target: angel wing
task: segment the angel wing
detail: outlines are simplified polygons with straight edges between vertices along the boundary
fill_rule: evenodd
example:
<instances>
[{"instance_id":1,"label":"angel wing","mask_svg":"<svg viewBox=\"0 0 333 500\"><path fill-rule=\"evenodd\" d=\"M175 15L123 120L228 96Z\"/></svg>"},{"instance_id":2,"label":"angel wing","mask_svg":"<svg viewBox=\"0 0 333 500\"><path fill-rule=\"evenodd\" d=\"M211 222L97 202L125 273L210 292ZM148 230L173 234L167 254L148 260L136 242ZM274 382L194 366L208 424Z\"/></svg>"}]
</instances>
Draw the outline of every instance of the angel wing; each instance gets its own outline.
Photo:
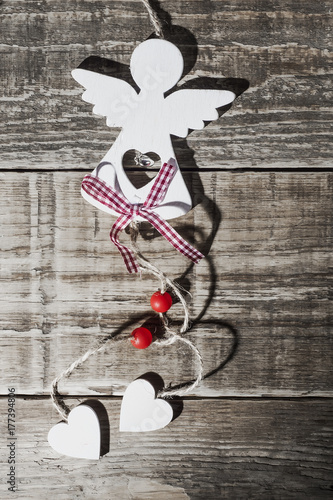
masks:
<instances>
[{"instance_id":1,"label":"angel wing","mask_svg":"<svg viewBox=\"0 0 333 500\"><path fill-rule=\"evenodd\" d=\"M179 90L168 96L165 100L165 114L169 117L170 129L170 133L179 137L186 137L188 134L188 129L203 129L205 125L203 121L212 121L218 118L217 108L221 107L230 103L234 100L236 96L233 92L224 90L184 89Z\"/></svg>"},{"instance_id":2,"label":"angel wing","mask_svg":"<svg viewBox=\"0 0 333 500\"><path fill-rule=\"evenodd\" d=\"M93 112L98 115L107 117L107 125L111 127L122 127L130 113L131 109L130 103L137 98L137 93L131 85L120 79L97 73L93 71L78 68L72 71L72 77L86 89L82 96L83 100L94 105Z\"/></svg>"}]
</instances>

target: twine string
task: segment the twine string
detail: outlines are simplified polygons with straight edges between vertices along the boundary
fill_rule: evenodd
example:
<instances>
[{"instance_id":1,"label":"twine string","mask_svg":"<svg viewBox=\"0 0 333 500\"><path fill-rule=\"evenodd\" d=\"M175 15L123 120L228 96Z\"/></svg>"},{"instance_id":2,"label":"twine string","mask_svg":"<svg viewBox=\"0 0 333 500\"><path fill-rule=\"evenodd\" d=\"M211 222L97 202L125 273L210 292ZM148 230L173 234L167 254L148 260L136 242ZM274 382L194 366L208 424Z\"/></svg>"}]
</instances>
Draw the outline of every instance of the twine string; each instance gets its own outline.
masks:
<instances>
[{"instance_id":1,"label":"twine string","mask_svg":"<svg viewBox=\"0 0 333 500\"><path fill-rule=\"evenodd\" d=\"M192 391L196 387L197 387L203 378L203 364L201 355L197 347L188 339L182 337L178 335L174 335L174 341L179 341L185 343L194 353L196 358L195 363L197 370L197 375L194 380L184 384L183 388L174 389L171 387L159 392L157 396L167 398L177 396L183 396ZM157 341L158 344L162 344L162 342Z\"/></svg>"},{"instance_id":2,"label":"twine string","mask_svg":"<svg viewBox=\"0 0 333 500\"><path fill-rule=\"evenodd\" d=\"M80 357L72 363L52 381L50 395L54 406L65 421L68 421L68 416L71 410L64 402L58 390L58 386L60 381L64 378L69 378L73 371L80 366L89 358L96 353L104 350L109 342L113 341L122 342L129 340L127 339L118 339L115 337L110 336L105 338L95 347L88 350Z\"/></svg>"},{"instance_id":3,"label":"twine string","mask_svg":"<svg viewBox=\"0 0 333 500\"><path fill-rule=\"evenodd\" d=\"M181 333L184 333L190 328L188 307L181 290L189 295L191 294L185 290L179 285L172 280L171 280L156 266L143 256L138 247L137 243L137 239L139 232L139 223L133 220L129 225L132 249L138 261L142 270L148 271L160 280L161 288L161 292L163 295L168 287L178 298L184 310L184 317L183 324L180 330ZM165 322L164 326L167 334L168 332L168 327ZM166 319L165 315L161 315L162 322Z\"/></svg>"},{"instance_id":4,"label":"twine string","mask_svg":"<svg viewBox=\"0 0 333 500\"><path fill-rule=\"evenodd\" d=\"M156 35L161 38L164 38L163 30L162 28L162 24L157 14L153 8L152 7L149 0L142 0L142 2L146 8L151 22L154 27Z\"/></svg>"},{"instance_id":5,"label":"twine string","mask_svg":"<svg viewBox=\"0 0 333 500\"><path fill-rule=\"evenodd\" d=\"M151 273L159 279L161 284L161 293L165 293L166 289L171 289L179 299L183 307L184 317L183 323L180 329L180 333L184 333L189 330L190 326L189 319L189 312L187 304L180 290L189 294L189 293L172 280L169 279L160 269L155 266L142 255L137 244L137 239L139 232L139 224L133 220L130 225L130 232L132 249L142 269ZM167 315L159 313L165 334L165 338L156 340L155 344L162 346L166 346L171 345L177 341L185 344L195 353L195 363L197 374L196 378L192 381L184 385L184 388L175 389L169 388L158 393L158 396L163 397L182 396L193 390L201 381L203 377L203 364L200 352L194 344L189 340L181 336L169 328Z\"/></svg>"},{"instance_id":6,"label":"twine string","mask_svg":"<svg viewBox=\"0 0 333 500\"><path fill-rule=\"evenodd\" d=\"M148 271L160 280L161 286L161 293L165 293L166 289L171 290L178 297L184 312L184 319L178 333L172 330L169 326L167 315L163 313L159 313L160 318L164 329L164 338L158 339L153 343L159 346L169 346L177 342L182 343L192 351L195 357L194 363L197 375L195 379L183 384L176 389L169 387L158 393L157 396L167 398L175 396L182 396L193 390L200 382L203 377L203 366L201 354L196 346L188 339L179 335L186 332L190 328L188 306L181 292L181 287L176 283L170 279L156 266L143 256L138 247L137 243L137 239L139 232L139 227L137 222L130 223L130 233L132 249L135 254L140 266L140 271ZM83 364L90 357L98 352L103 351L110 342L128 342L129 339L120 338L110 335L100 341L97 346L89 349L80 357L72 363L54 379L51 385L51 389L50 394L53 405L61 416L63 420L68 421L68 416L71 410L65 403L59 391L59 384L62 379L69 378L73 371Z\"/></svg>"}]
</instances>

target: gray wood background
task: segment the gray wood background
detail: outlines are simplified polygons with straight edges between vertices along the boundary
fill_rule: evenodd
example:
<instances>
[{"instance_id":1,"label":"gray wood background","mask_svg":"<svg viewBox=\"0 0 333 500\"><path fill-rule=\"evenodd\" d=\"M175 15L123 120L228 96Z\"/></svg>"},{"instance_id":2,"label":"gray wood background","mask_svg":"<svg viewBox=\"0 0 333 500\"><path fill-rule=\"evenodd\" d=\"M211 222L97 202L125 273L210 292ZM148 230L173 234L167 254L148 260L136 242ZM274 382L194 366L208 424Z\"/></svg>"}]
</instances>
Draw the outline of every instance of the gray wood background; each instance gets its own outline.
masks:
<instances>
[{"instance_id":1,"label":"gray wood background","mask_svg":"<svg viewBox=\"0 0 333 500\"><path fill-rule=\"evenodd\" d=\"M112 346L91 359L60 386L70 407L89 398L101 400L110 419L110 451L98 463L60 456L47 445L47 432L60 420L48 397L51 380L96 341L115 331L125 336L150 312L149 298L158 285L149 275L129 276L107 235L113 219L84 202L80 195L81 178L96 166L119 132L92 114L91 106L81 101L81 90L69 73L91 55L105 60L91 60L99 71L111 71L106 59L127 65L135 45L149 37L153 31L142 1L74 0L3 0L0 5L1 95L0 233L1 257L1 433L2 437L1 498L38 499L53 495L57 499L94 498L121 500L208 499L310 499L333 498L332 444L332 310L330 306L332 251L332 39L331 2L303 0L162 0L157 6L161 17L173 25L172 39L185 52L187 71L183 82L196 78L200 85L237 84L240 95L231 108L217 121L175 143L176 153L196 207L185 217L173 221L174 228L208 256L199 266L192 266L149 227L143 224L139 245L145 255L192 293L191 315L194 326L187 335L201 350L207 379L183 401L182 414L162 431L137 435L118 432L121 396L129 382L148 371L157 372L168 385L190 380L193 374L191 353L176 345L161 349L154 345L141 353L130 346ZM16 389L17 493L7 492L7 388ZM169 314L175 324L182 311L176 303ZM129 174L135 183L142 181L142 174L133 168Z\"/></svg>"}]
</instances>

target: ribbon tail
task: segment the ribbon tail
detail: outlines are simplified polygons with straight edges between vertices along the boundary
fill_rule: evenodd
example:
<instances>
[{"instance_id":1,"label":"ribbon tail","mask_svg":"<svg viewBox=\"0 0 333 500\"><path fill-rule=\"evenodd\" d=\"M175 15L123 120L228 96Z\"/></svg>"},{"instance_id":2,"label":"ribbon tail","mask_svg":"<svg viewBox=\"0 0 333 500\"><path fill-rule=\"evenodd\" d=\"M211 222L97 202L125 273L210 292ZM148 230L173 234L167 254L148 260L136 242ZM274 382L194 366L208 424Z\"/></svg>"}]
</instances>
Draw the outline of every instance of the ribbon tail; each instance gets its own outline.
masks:
<instances>
[{"instance_id":1,"label":"ribbon tail","mask_svg":"<svg viewBox=\"0 0 333 500\"><path fill-rule=\"evenodd\" d=\"M145 211L144 216L157 230L175 249L195 263L198 264L203 257L204 259L204 255L196 249L180 236L168 222L161 218L155 213Z\"/></svg>"},{"instance_id":2,"label":"ribbon tail","mask_svg":"<svg viewBox=\"0 0 333 500\"><path fill-rule=\"evenodd\" d=\"M143 204L145 208L150 209L154 208L160 205L164 199L173 177L174 177L176 170L176 165L169 163L164 163L159 172L155 178L154 183L149 193L147 198Z\"/></svg>"},{"instance_id":3,"label":"ribbon tail","mask_svg":"<svg viewBox=\"0 0 333 500\"><path fill-rule=\"evenodd\" d=\"M140 271L139 265L134 253L131 249L124 245L119 242L118 234L130 223L134 216L124 215L119 217L113 225L110 232L110 238L122 256L127 269L129 273L136 273Z\"/></svg>"}]
</instances>

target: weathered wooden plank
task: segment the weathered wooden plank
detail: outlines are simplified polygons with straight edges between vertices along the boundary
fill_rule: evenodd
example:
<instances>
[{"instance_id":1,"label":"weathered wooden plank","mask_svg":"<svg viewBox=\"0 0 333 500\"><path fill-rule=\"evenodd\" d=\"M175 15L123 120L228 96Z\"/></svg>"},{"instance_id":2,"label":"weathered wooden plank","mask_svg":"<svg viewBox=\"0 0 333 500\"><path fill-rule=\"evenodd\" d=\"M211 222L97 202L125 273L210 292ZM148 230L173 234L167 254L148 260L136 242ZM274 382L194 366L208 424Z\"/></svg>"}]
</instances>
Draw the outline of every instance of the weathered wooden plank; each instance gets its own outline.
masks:
<instances>
[{"instance_id":1,"label":"weathered wooden plank","mask_svg":"<svg viewBox=\"0 0 333 500\"><path fill-rule=\"evenodd\" d=\"M101 400L108 413L110 430L110 451L99 462L74 459L59 455L47 445L48 430L60 420L48 399L17 399L16 404L16 468L18 491L15 498L33 499L45 496L45 492L52 493L57 499L80 498L95 498L152 500L173 498L194 500L227 498L234 499L295 499L304 498L319 499L332 498L332 454L333 410L332 401L322 400L288 401L261 401L217 400L195 401L185 400L183 411L169 426L159 431L139 434L118 433L120 400L111 398ZM3 480L1 487L1 498L11 497ZM7 431L4 424L1 432L2 446L6 446ZM5 415L7 402L4 397L1 401L1 414ZM3 479L8 472L6 461L1 466ZM75 406L80 400L70 399L69 406Z\"/></svg>"},{"instance_id":2,"label":"weathered wooden plank","mask_svg":"<svg viewBox=\"0 0 333 500\"><path fill-rule=\"evenodd\" d=\"M196 206L188 215L173 222L174 227L198 248L209 255L199 266L193 267L150 227L143 225L140 247L145 255L193 294L191 315L195 323L188 335L202 352L206 372L218 370L205 380L195 395L330 395L332 390L332 347L330 331L332 322L329 302L332 234L332 175L325 173L298 174L294 173L206 173L185 175ZM119 254L109 241L108 232L114 219L85 203L80 195L81 172L64 173L1 173L3 195L0 201L2 258L1 263L2 294L0 300L2 314L0 343L4 358L1 385L3 393L12 384L20 393L37 394L48 392L51 380L94 343L114 331L126 336L150 314L149 297L158 287L156 280L145 274L141 278L127 274ZM129 382L149 370L157 371L167 383L174 384L191 379L193 372L188 351L178 346L161 349L154 346L141 353L129 345L113 346L89 361L62 386L63 393L78 394L121 393ZM180 319L181 307L175 303L169 317L175 322Z\"/></svg>"},{"instance_id":3,"label":"weathered wooden plank","mask_svg":"<svg viewBox=\"0 0 333 500\"><path fill-rule=\"evenodd\" d=\"M296 42L306 45L314 41L317 48L326 49L332 40L331 21L328 16L331 5L329 0L324 1L317 5L308 1L280 0L266 0L262 2L251 2L244 0L214 0L208 3L204 0L195 1L161 0L162 17L167 18L173 25L185 27L196 35L197 30L211 45L218 41L223 41L223 45L230 40L248 45L252 44L259 47L269 45L274 37L284 43ZM149 35L153 29L141 0L114 0L110 3L103 0L99 2L83 0L68 0L54 4L48 1L38 3L34 0L7 0L1 11L3 18L3 36L6 43L14 45L18 41L27 43L30 39L38 46L45 44L53 45L60 42L64 45L72 43L74 35L77 44L85 45L101 43L102 40L110 40L131 42L141 39L142 33ZM100 27L100 33L93 30L97 23ZM319 25L323 27L322 33L318 32ZM317 29L314 34L310 31L313 27Z\"/></svg>"},{"instance_id":4,"label":"weathered wooden plank","mask_svg":"<svg viewBox=\"0 0 333 500\"><path fill-rule=\"evenodd\" d=\"M122 394L128 382L148 371L156 371L171 386L194 377L190 353L178 344L162 350L155 345L141 353L124 341L95 356L59 386L63 394L100 397L107 409L110 422L110 452L96 464L59 456L46 444L47 431L60 419L46 397L17 398L16 410L18 499L43 498L50 492L57 498L166 499L319 499L332 497L332 317L330 303L332 256L332 175L325 173L276 173L279 168L332 168L331 124L332 120L332 38L331 3L293 0L238 1L232 0L163 0L159 2L163 18L181 27L175 38L184 52L188 72L184 79L188 86L222 85L221 78L247 79L250 86L219 121L191 134L187 141L175 140L175 150L195 201L195 209L186 217L172 222L178 231L209 257L197 267L190 266L155 232L143 225L140 246L145 254L193 294L191 312L193 327L187 335L200 349L208 378L185 400L183 413L163 431L136 436L118 433L120 398L107 396ZM149 297L158 285L150 276L129 276L107 237L112 219L84 203L79 193L83 171L94 168L117 135L81 101L81 92L69 74L89 55L128 64L133 48L153 32L141 0L104 1L80 0L57 1L11 0L1 3L0 19L1 89L0 104L3 118L0 122L2 196L0 200L1 295L1 395L14 386L17 393L29 395L47 394L52 378L95 342L113 332L124 338L150 314ZM198 170L254 168L275 169L275 173L236 174ZM2 447L8 444L6 396L0 397ZM2 466L1 498L14 497L5 487L9 467L5 452ZM174 324L180 318L180 305L175 303L169 315ZM104 60L95 60L95 70L112 72ZM224 85L236 85L240 94L245 82L227 80ZM137 183L144 174L135 173L132 181ZM212 399L230 395L241 399ZM80 399L66 399L74 407ZM64 175L51 170L71 170ZM329 398L298 398L307 395ZM261 395L275 398L260 400Z\"/></svg>"},{"instance_id":5,"label":"weathered wooden plank","mask_svg":"<svg viewBox=\"0 0 333 500\"><path fill-rule=\"evenodd\" d=\"M196 78L209 78L241 78L250 81L250 88L240 96L234 105L217 123L208 125L205 130L192 133L187 141L176 141L176 153L182 167L195 168L292 167L316 168L332 166L331 114L332 33L329 1L321 3L280 1L276 2L214 1L186 2L177 0L160 4L170 14L174 23L192 31L197 40L198 48L193 37L187 38L180 32L177 36L187 55L187 65L194 63L193 54L198 51L197 63L186 78ZM90 105L81 102L81 91L71 77L70 71L92 55L128 64L132 52L137 43L144 40L153 31L141 1L107 2L67 1L58 3L10 0L0 13L3 95L0 100L5 119L0 122L1 169L69 169L92 169L104 155L116 136L116 131L107 128L104 120L93 116Z\"/></svg>"}]
</instances>

